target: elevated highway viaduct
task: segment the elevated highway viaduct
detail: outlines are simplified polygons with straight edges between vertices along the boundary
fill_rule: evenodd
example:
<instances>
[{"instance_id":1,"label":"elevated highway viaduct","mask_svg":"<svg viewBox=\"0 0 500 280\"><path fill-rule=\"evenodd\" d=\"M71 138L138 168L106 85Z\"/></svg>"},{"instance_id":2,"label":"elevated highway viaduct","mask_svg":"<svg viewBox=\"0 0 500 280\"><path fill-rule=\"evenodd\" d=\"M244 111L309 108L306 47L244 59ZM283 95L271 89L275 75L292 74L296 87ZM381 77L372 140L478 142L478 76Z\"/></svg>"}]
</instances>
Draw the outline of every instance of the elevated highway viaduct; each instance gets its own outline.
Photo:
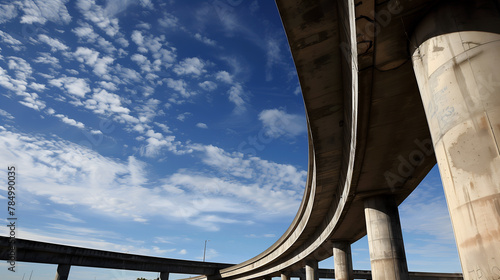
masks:
<instances>
[{"instance_id":1,"label":"elevated highway viaduct","mask_svg":"<svg viewBox=\"0 0 500 280\"><path fill-rule=\"evenodd\" d=\"M280 239L261 254L243 263L223 269L216 275L206 275L199 278L219 279L263 279L279 276L287 280L293 271L304 268L307 280L318 279L318 262L333 255L337 279L353 279L350 244L366 235L368 239L373 280L409 279L398 211L398 206L416 187L437 161L441 174L465 279L500 279L500 155L498 141L500 134L500 2L495 0L446 1L412 0L276 0L301 84L309 131L309 171L303 201L293 222Z\"/></svg>"},{"instance_id":2,"label":"elevated highway viaduct","mask_svg":"<svg viewBox=\"0 0 500 280\"><path fill-rule=\"evenodd\" d=\"M318 270L318 262L334 255L335 279L354 279L350 245L364 236L368 237L371 265L371 279L382 280L411 279L407 266L398 211L398 206L417 186L437 161L442 179L465 280L500 280L500 107L500 0L458 0L454 1L422 0L276 0L286 33L301 85L308 123L309 141L309 171L303 199L296 216L287 231L268 249L248 261L232 266L225 265L173 264L184 266L200 265L202 276L193 279L266 279L277 277L287 280L292 276L315 280L325 271ZM60 268L65 275L73 263L67 263Z\"/></svg>"}]
</instances>

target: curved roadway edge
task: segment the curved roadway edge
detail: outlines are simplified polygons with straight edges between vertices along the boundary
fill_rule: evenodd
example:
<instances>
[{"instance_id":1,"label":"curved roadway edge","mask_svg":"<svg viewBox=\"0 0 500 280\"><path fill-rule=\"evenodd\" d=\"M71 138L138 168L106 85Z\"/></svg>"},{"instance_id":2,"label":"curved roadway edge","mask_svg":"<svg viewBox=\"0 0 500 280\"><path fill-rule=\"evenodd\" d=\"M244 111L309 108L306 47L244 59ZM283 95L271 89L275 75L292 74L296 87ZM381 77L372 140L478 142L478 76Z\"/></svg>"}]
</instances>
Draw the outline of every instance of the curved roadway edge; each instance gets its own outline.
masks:
<instances>
[{"instance_id":1,"label":"curved roadway edge","mask_svg":"<svg viewBox=\"0 0 500 280\"><path fill-rule=\"evenodd\" d=\"M320 261L332 256L332 241L354 242L366 234L363 199L375 195L385 195L393 197L399 205L418 185L435 163L432 147L426 144L430 138L424 111L407 51L398 51L406 48L407 40L406 34L433 5L433 0L399 0L396 4L405 6L403 12L395 8L392 0L378 3L374 0L364 0L355 5L353 0L276 0L287 36L301 85L308 123L309 141L309 163L308 178L302 203L296 216L289 228L277 242L256 257L237 265L220 270L219 274L202 276L194 279L255 279L276 276L301 269L310 261ZM395 11L382 28L373 26L375 22L368 17L387 10ZM378 33L364 34L362 30L378 30ZM397 49L393 52L385 50L387 46Z\"/></svg>"}]
</instances>

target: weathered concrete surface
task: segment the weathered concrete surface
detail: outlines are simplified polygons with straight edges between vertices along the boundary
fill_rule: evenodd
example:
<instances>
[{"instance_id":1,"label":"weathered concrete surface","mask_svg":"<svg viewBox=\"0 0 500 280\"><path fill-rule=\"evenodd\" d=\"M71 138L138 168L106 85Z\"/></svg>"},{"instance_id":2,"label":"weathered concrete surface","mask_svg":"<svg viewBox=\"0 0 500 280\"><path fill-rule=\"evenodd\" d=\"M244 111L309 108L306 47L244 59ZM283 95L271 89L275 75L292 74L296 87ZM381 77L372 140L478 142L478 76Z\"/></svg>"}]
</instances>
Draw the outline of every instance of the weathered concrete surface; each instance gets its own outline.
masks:
<instances>
[{"instance_id":1,"label":"weathered concrete surface","mask_svg":"<svg viewBox=\"0 0 500 280\"><path fill-rule=\"evenodd\" d=\"M402 280L409 279L408 271L400 222L397 206L392 196L374 196L364 200L368 242L370 254L370 259L372 271L372 278L376 280Z\"/></svg>"},{"instance_id":2,"label":"weathered concrete surface","mask_svg":"<svg viewBox=\"0 0 500 280\"><path fill-rule=\"evenodd\" d=\"M334 267L335 271L335 279L340 280L353 280L353 269L352 262L351 247L349 242L334 242L333 245Z\"/></svg>"},{"instance_id":3,"label":"weathered concrete surface","mask_svg":"<svg viewBox=\"0 0 500 280\"><path fill-rule=\"evenodd\" d=\"M444 6L427 17L419 26L413 38L416 48L413 53L413 63L426 113L441 174L465 279L500 279L500 152L499 148L500 132L500 15L496 1L476 1L464 6L456 5Z\"/></svg>"}]
</instances>

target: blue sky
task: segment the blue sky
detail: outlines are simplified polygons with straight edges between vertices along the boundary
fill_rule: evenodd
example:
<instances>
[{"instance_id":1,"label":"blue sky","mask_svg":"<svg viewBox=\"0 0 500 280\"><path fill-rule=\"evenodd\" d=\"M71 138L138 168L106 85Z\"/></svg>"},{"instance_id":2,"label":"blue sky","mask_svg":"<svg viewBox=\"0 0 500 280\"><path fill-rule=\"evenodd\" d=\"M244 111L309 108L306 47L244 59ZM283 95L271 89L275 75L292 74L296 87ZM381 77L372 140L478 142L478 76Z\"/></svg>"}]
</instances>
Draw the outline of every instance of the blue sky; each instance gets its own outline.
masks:
<instances>
[{"instance_id":1,"label":"blue sky","mask_svg":"<svg viewBox=\"0 0 500 280\"><path fill-rule=\"evenodd\" d=\"M202 260L204 240L208 240L207 261L237 263L255 256L276 241L293 219L300 203L307 174L307 136L304 109L297 77L287 42L274 1L217 0L213 1L95 0L23 0L0 2L0 161L5 168L0 203L7 208L6 181L7 165L15 165L18 171L17 186L18 237L28 239L137 254L193 260ZM438 171L436 167L400 208L408 261L410 270L458 272L460 267ZM70 279L134 279L141 276L152 278L157 274L71 267ZM3 261L0 266L0 279L21 279L33 273L33 279L54 278L55 266L18 263L17 273L10 272ZM369 269L369 256L365 237L353 245L354 269ZM321 267L333 267L333 260L322 262ZM7 227L0 227L0 235L7 235ZM7 224L5 210L2 221Z\"/></svg>"}]
</instances>

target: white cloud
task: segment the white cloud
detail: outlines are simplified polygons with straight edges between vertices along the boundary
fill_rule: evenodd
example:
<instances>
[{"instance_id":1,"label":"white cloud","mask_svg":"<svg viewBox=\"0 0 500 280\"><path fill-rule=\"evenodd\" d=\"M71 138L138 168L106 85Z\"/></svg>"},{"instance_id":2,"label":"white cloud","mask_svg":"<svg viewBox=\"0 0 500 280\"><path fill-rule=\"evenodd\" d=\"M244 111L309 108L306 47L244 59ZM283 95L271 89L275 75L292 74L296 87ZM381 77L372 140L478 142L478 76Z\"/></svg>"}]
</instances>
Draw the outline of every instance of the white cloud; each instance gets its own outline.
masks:
<instances>
[{"instance_id":1,"label":"white cloud","mask_svg":"<svg viewBox=\"0 0 500 280\"><path fill-rule=\"evenodd\" d=\"M187 98L191 96L196 95L196 92L191 92L186 89L187 85L187 83L183 80L176 80L169 78L166 79L167 85L168 87L173 89L181 94L182 97Z\"/></svg>"},{"instance_id":2,"label":"white cloud","mask_svg":"<svg viewBox=\"0 0 500 280\"><path fill-rule=\"evenodd\" d=\"M114 63L114 58L109 56L105 56L101 58L99 56L100 52L84 47L78 47L74 54L75 58L80 62L84 63L94 68L93 71L96 75L100 76L104 76L108 74L108 69L110 64Z\"/></svg>"},{"instance_id":3,"label":"white cloud","mask_svg":"<svg viewBox=\"0 0 500 280\"><path fill-rule=\"evenodd\" d=\"M14 119L14 116L13 116L8 112L4 110L0 109L0 116L10 120Z\"/></svg>"},{"instance_id":4,"label":"white cloud","mask_svg":"<svg viewBox=\"0 0 500 280\"><path fill-rule=\"evenodd\" d=\"M103 76L108 74L108 66L114 62L114 58L107 56L105 56L105 57L98 59L95 65L94 66L94 73L99 76Z\"/></svg>"},{"instance_id":5,"label":"white cloud","mask_svg":"<svg viewBox=\"0 0 500 280\"><path fill-rule=\"evenodd\" d=\"M27 92L27 88L28 84L27 80L31 78L32 68L24 59L16 57L9 57L8 65L9 69L14 72L15 78L9 75L6 70L0 67L0 86L1 86L13 92L17 95L23 98L19 103L23 105L38 111L43 110L46 106L44 101L40 100L38 94L34 93Z\"/></svg>"},{"instance_id":6,"label":"white cloud","mask_svg":"<svg viewBox=\"0 0 500 280\"><path fill-rule=\"evenodd\" d=\"M204 123L198 123L195 125L199 128L206 129L208 129L208 126Z\"/></svg>"},{"instance_id":7,"label":"white cloud","mask_svg":"<svg viewBox=\"0 0 500 280\"><path fill-rule=\"evenodd\" d=\"M301 88L299 84L294 91L294 95L298 95L301 94L302 90L301 92Z\"/></svg>"},{"instance_id":8,"label":"white cloud","mask_svg":"<svg viewBox=\"0 0 500 280\"><path fill-rule=\"evenodd\" d=\"M101 81L99 82L100 86L109 91L114 91L118 90L118 87L116 86L117 85L111 82Z\"/></svg>"},{"instance_id":9,"label":"white cloud","mask_svg":"<svg viewBox=\"0 0 500 280\"><path fill-rule=\"evenodd\" d=\"M125 38L121 37L117 39L116 38L116 42L122 46L122 47L126 47L125 48L129 46L129 43Z\"/></svg>"},{"instance_id":10,"label":"white cloud","mask_svg":"<svg viewBox=\"0 0 500 280\"><path fill-rule=\"evenodd\" d=\"M39 53L40 56L33 60L33 62L38 63L48 64L55 68L59 68L61 67L59 64L59 59L55 57L51 56L51 54L50 53L43 52Z\"/></svg>"},{"instance_id":11,"label":"white cloud","mask_svg":"<svg viewBox=\"0 0 500 280\"><path fill-rule=\"evenodd\" d=\"M202 42L207 45L212 46L216 46L217 43L213 40L206 37L198 33L197 32L194 36L196 39Z\"/></svg>"},{"instance_id":12,"label":"white cloud","mask_svg":"<svg viewBox=\"0 0 500 280\"><path fill-rule=\"evenodd\" d=\"M15 75L17 80L18 79L23 81L27 81L27 79L31 76L32 72L32 68L29 63L25 60L19 57L16 57L12 56L8 58L8 66L9 70L14 70Z\"/></svg>"},{"instance_id":13,"label":"white cloud","mask_svg":"<svg viewBox=\"0 0 500 280\"><path fill-rule=\"evenodd\" d=\"M187 250L185 249L183 249L179 251L179 254L182 255L186 255L187 254Z\"/></svg>"},{"instance_id":14,"label":"white cloud","mask_svg":"<svg viewBox=\"0 0 500 280\"><path fill-rule=\"evenodd\" d=\"M136 106L135 110L138 112L138 116L139 120L143 123L148 123L152 121L158 114L161 114L161 111L157 109L161 101L157 99L150 98L142 105Z\"/></svg>"},{"instance_id":15,"label":"white cloud","mask_svg":"<svg viewBox=\"0 0 500 280\"><path fill-rule=\"evenodd\" d=\"M112 43L101 37L100 36L97 40L97 45L103 50L108 53L112 53L116 51L117 50Z\"/></svg>"},{"instance_id":16,"label":"white cloud","mask_svg":"<svg viewBox=\"0 0 500 280\"><path fill-rule=\"evenodd\" d=\"M144 39L142 34L141 31L136 30L132 33L131 37L132 41L138 45L139 46L143 46L144 44Z\"/></svg>"},{"instance_id":17,"label":"white cloud","mask_svg":"<svg viewBox=\"0 0 500 280\"><path fill-rule=\"evenodd\" d=\"M232 84L233 82L233 77L226 71L218 71L220 72L216 73L216 79L220 81L224 82L228 84Z\"/></svg>"},{"instance_id":18,"label":"white cloud","mask_svg":"<svg viewBox=\"0 0 500 280\"><path fill-rule=\"evenodd\" d=\"M48 21L51 21L57 23L67 24L72 20L65 5L69 0L25 0L19 3L20 8L25 14L21 17L21 23L25 23L30 24L37 23L44 24Z\"/></svg>"},{"instance_id":19,"label":"white cloud","mask_svg":"<svg viewBox=\"0 0 500 280\"><path fill-rule=\"evenodd\" d=\"M146 134L147 138L145 139L146 145L142 146L140 150L142 156L144 156L152 158L157 157L162 154L166 150L167 150L176 154L182 154L186 152L182 151L179 151L178 148L180 144L179 142L175 142L175 136L164 136L160 133L154 132L154 130L148 130Z\"/></svg>"},{"instance_id":20,"label":"white cloud","mask_svg":"<svg viewBox=\"0 0 500 280\"><path fill-rule=\"evenodd\" d=\"M184 121L188 116L193 115L189 112L184 112L186 113L179 114L177 117L178 120L180 121Z\"/></svg>"},{"instance_id":21,"label":"white cloud","mask_svg":"<svg viewBox=\"0 0 500 280\"><path fill-rule=\"evenodd\" d=\"M67 77L62 77L57 79L53 79L49 81L50 84L60 88L65 88L69 94L71 94L81 98L85 97L86 93L90 92L90 88L86 80L82 79L83 78Z\"/></svg>"},{"instance_id":22,"label":"white cloud","mask_svg":"<svg viewBox=\"0 0 500 280\"><path fill-rule=\"evenodd\" d=\"M126 253L134 252L136 254L152 256L167 257L164 253L169 250L158 250L156 246L148 247L144 246L141 242L134 241L114 232L95 229L88 227L77 227L66 224L65 225L57 224L48 224L44 230L37 228L30 228L25 226L19 234L20 238L37 241L67 245L93 249L103 250ZM8 232L2 227L0 230L1 235L7 236Z\"/></svg>"},{"instance_id":23,"label":"white cloud","mask_svg":"<svg viewBox=\"0 0 500 280\"><path fill-rule=\"evenodd\" d=\"M71 119L64 115L60 114L55 114L54 116L61 119L63 122L69 125L74 126L81 129L85 128L85 126L84 124L73 119Z\"/></svg>"},{"instance_id":24,"label":"white cloud","mask_svg":"<svg viewBox=\"0 0 500 280\"><path fill-rule=\"evenodd\" d=\"M54 210L54 213L47 215L47 217L62 220L67 222L76 223L84 223L84 221L80 219L73 216L72 214L64 212L58 210Z\"/></svg>"},{"instance_id":25,"label":"white cloud","mask_svg":"<svg viewBox=\"0 0 500 280\"><path fill-rule=\"evenodd\" d=\"M44 34L39 34L38 37L39 41L44 43L51 47L51 51L54 52L58 50L60 51L64 51L69 49L70 48L57 39L52 38Z\"/></svg>"},{"instance_id":26,"label":"white cloud","mask_svg":"<svg viewBox=\"0 0 500 280\"><path fill-rule=\"evenodd\" d=\"M84 18L92 22L100 28L109 36L113 37L119 34L119 30L118 19L113 16L115 15L108 14L105 12L102 6L96 4L95 0L78 0L77 5L76 5L79 9L82 14L83 14Z\"/></svg>"},{"instance_id":27,"label":"white cloud","mask_svg":"<svg viewBox=\"0 0 500 280\"><path fill-rule=\"evenodd\" d=\"M137 28L147 29L147 30L151 29L151 25L150 23L142 22L136 25Z\"/></svg>"},{"instance_id":28,"label":"white cloud","mask_svg":"<svg viewBox=\"0 0 500 280\"><path fill-rule=\"evenodd\" d=\"M279 216L293 216L299 206L306 177L306 171L297 170L294 166L273 163L257 158L244 158L239 154L231 154L212 146L198 146L197 150L203 161L219 173L211 175L196 174L187 170L173 174L165 174L164 178L154 182L149 182L148 169L145 163L131 156L125 161L105 157L91 150L57 138L46 139L41 136L36 136L11 132L4 129L0 134L0 162L23 162L25 192L35 198L44 199L56 205L70 205L74 208L92 212L113 219L119 218L142 223L154 216L170 221L182 222L208 230L219 230L221 225L241 223L249 224L254 217L262 219ZM146 134L149 141L156 140L146 152L152 155L158 152L155 148L162 145L163 140L175 144L173 137L165 137L160 133L150 130ZM149 208L142 207L144 201L148 201ZM107 234L103 232L94 232L95 235ZM89 231L87 226L80 234ZM227 218L227 213L231 213L231 218Z\"/></svg>"},{"instance_id":29,"label":"white cloud","mask_svg":"<svg viewBox=\"0 0 500 280\"><path fill-rule=\"evenodd\" d=\"M86 23L81 23L81 25L73 29L72 28L72 32L82 40L83 40L88 43L94 43L97 39L100 36L96 33L95 33L93 28L90 24Z\"/></svg>"},{"instance_id":30,"label":"white cloud","mask_svg":"<svg viewBox=\"0 0 500 280\"><path fill-rule=\"evenodd\" d=\"M246 111L245 102L243 99L244 95L243 87L239 84L235 84L230 88L228 92L229 96L229 101L231 101L234 105L235 103L235 108L234 112L239 114L240 113L244 113L242 112Z\"/></svg>"},{"instance_id":31,"label":"white cloud","mask_svg":"<svg viewBox=\"0 0 500 280\"><path fill-rule=\"evenodd\" d=\"M99 52L88 48L86 47L78 47L76 51L74 53L75 58L80 62L85 63L91 66L95 65L99 56Z\"/></svg>"},{"instance_id":32,"label":"white cloud","mask_svg":"<svg viewBox=\"0 0 500 280\"><path fill-rule=\"evenodd\" d=\"M161 128L164 133L172 133L172 131L170 131L169 127L166 125L162 123L155 122L156 125Z\"/></svg>"},{"instance_id":33,"label":"white cloud","mask_svg":"<svg viewBox=\"0 0 500 280\"><path fill-rule=\"evenodd\" d=\"M128 114L131 110L122 106L121 100L120 96L116 95L117 94L107 92L105 89L101 89L94 92L92 97L84 102L86 108L90 109L99 114L108 116L114 114Z\"/></svg>"},{"instance_id":34,"label":"white cloud","mask_svg":"<svg viewBox=\"0 0 500 280\"><path fill-rule=\"evenodd\" d=\"M175 61L176 57L175 48L170 47L169 48L164 35L157 37L150 34L145 35L146 31L133 30L131 37L132 41L138 46L138 51L142 53L146 53L150 52L152 57L153 63L154 65L158 65L156 71L158 71L160 66L164 66L165 68L169 68ZM134 61L142 63L146 62L144 57L135 56Z\"/></svg>"},{"instance_id":35,"label":"white cloud","mask_svg":"<svg viewBox=\"0 0 500 280\"><path fill-rule=\"evenodd\" d=\"M164 12L164 16L159 19L158 20L158 24L163 27L166 28L171 28L177 26L178 22L178 19L173 15L166 12Z\"/></svg>"},{"instance_id":36,"label":"white cloud","mask_svg":"<svg viewBox=\"0 0 500 280\"><path fill-rule=\"evenodd\" d=\"M29 85L29 89L30 88L36 91L40 92L46 89L46 85L44 84L40 84L35 82L31 82Z\"/></svg>"},{"instance_id":37,"label":"white cloud","mask_svg":"<svg viewBox=\"0 0 500 280\"><path fill-rule=\"evenodd\" d=\"M178 64L174 66L173 70L176 74L181 75L190 75L199 76L207 71L203 68L205 67L205 63L200 59L196 57L192 57L194 58L187 58L179 62Z\"/></svg>"},{"instance_id":38,"label":"white cloud","mask_svg":"<svg viewBox=\"0 0 500 280\"><path fill-rule=\"evenodd\" d=\"M278 40L274 38L271 38L267 40L267 46L266 51L267 51L266 72L266 81L270 81L273 79L272 72L274 65L281 62L282 58L281 59L281 54L280 45Z\"/></svg>"},{"instance_id":39,"label":"white cloud","mask_svg":"<svg viewBox=\"0 0 500 280\"><path fill-rule=\"evenodd\" d=\"M148 181L147 177L145 176L146 172L146 167L147 167L146 163L143 162L138 160L133 156L129 156L128 159L128 168L130 172L130 183L134 186L140 186L146 184Z\"/></svg>"},{"instance_id":40,"label":"white cloud","mask_svg":"<svg viewBox=\"0 0 500 280\"><path fill-rule=\"evenodd\" d=\"M1 30L0 31L0 38L2 41L2 42L6 44L10 47L16 51L21 51L24 47L22 42L14 38L9 34Z\"/></svg>"},{"instance_id":41,"label":"white cloud","mask_svg":"<svg viewBox=\"0 0 500 280\"><path fill-rule=\"evenodd\" d=\"M156 59L152 64L148 59L147 57L141 54L135 54L131 56L131 60L135 62L140 66L141 70L141 71L146 72L159 71L161 70L162 62L160 59Z\"/></svg>"},{"instance_id":42,"label":"white cloud","mask_svg":"<svg viewBox=\"0 0 500 280\"><path fill-rule=\"evenodd\" d=\"M201 88L207 91L212 91L216 89L217 89L217 84L211 81L205 81L203 82L198 84Z\"/></svg>"},{"instance_id":43,"label":"white cloud","mask_svg":"<svg viewBox=\"0 0 500 280\"><path fill-rule=\"evenodd\" d=\"M16 17L17 17L17 9L15 5L13 4L0 4L0 24L3 23L7 22Z\"/></svg>"},{"instance_id":44,"label":"white cloud","mask_svg":"<svg viewBox=\"0 0 500 280\"><path fill-rule=\"evenodd\" d=\"M303 116L291 114L286 113L284 110L276 109L270 109L268 110L263 110L259 115L259 119L262 123L265 132L269 137L276 138L283 136L291 137L295 137L306 133L306 124L305 117Z\"/></svg>"}]
</instances>

